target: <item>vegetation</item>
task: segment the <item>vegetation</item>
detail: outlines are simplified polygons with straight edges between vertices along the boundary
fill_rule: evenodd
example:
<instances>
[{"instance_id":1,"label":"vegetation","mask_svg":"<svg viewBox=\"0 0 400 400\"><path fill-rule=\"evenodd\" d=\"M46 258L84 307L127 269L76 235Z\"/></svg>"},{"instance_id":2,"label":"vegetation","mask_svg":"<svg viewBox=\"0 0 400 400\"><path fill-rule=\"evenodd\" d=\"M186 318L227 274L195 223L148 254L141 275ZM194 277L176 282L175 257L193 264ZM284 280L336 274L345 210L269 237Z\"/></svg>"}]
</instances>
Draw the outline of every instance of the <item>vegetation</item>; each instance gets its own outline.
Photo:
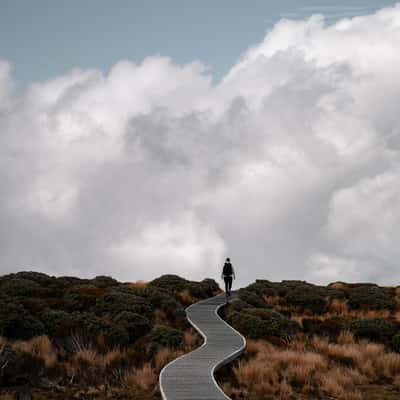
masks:
<instances>
[{"instance_id":1,"label":"vegetation","mask_svg":"<svg viewBox=\"0 0 400 400\"><path fill-rule=\"evenodd\" d=\"M2 395L13 398L16 391L28 391L34 399L95 398L140 399L149 400L160 399L158 384L158 374L164 365L181 354L199 346L202 340L191 328L185 317L184 309L186 305L218 293L220 289L214 281L207 279L201 282L189 281L169 274L148 282L121 283L110 277L100 276L93 279L81 279L73 277L62 277L58 278L35 272L20 272L0 277L0 400Z\"/></svg>"},{"instance_id":2,"label":"vegetation","mask_svg":"<svg viewBox=\"0 0 400 400\"><path fill-rule=\"evenodd\" d=\"M307 400L316 399L361 400L394 400L400 398L400 288L380 287L374 284L336 282L326 286L313 285L304 281L289 281L273 282L266 280L259 280L239 291L239 301L232 303L221 312L223 317L247 338L247 349L241 360L227 366L218 372L218 379L225 392L233 399L263 399Z\"/></svg>"},{"instance_id":3,"label":"vegetation","mask_svg":"<svg viewBox=\"0 0 400 400\"><path fill-rule=\"evenodd\" d=\"M193 282L174 275L164 275L150 282L121 283L110 277L100 276L93 279L81 279L73 277L51 277L37 272L21 272L0 277L0 400L14 398L17 391L28 391L34 399L132 399L159 400L158 374L166 363L201 344L202 339L190 326L185 317L185 307L199 300L217 294L220 290L216 282L206 279L200 282ZM238 292L239 299L220 309L221 317L247 337L247 349L240 361L226 366L219 371L217 377L225 392L234 400L243 399L320 400L327 399L350 400L374 399L391 400L400 398L400 287L381 287L374 284L335 282L324 287L297 280L276 282L258 280Z\"/></svg>"}]
</instances>

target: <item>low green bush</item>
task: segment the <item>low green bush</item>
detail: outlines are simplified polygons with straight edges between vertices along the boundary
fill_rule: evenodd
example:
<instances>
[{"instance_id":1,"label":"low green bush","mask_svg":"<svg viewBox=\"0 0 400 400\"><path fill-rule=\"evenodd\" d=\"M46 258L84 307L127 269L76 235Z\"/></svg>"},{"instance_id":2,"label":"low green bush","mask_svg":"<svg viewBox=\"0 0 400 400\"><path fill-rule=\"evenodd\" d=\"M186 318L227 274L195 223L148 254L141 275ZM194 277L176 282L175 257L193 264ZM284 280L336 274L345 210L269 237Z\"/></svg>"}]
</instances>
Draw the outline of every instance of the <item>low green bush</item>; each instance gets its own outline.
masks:
<instances>
[{"instance_id":1,"label":"low green bush","mask_svg":"<svg viewBox=\"0 0 400 400\"><path fill-rule=\"evenodd\" d=\"M255 293L254 293L246 288L242 288L244 289L239 289L238 294L238 298L242 301L254 307L263 308L270 308L271 306L264 301L260 296Z\"/></svg>"},{"instance_id":2,"label":"low green bush","mask_svg":"<svg viewBox=\"0 0 400 400\"><path fill-rule=\"evenodd\" d=\"M113 322L97 317L95 315L87 313L74 313L71 315L72 319L72 323L71 328L73 332L79 332L83 337L96 338L102 333L108 347L125 346L130 343L130 337L128 331L122 326Z\"/></svg>"},{"instance_id":3,"label":"low green bush","mask_svg":"<svg viewBox=\"0 0 400 400\"><path fill-rule=\"evenodd\" d=\"M397 332L392 338L391 343L392 341L392 346L394 349L396 351L400 353L400 332Z\"/></svg>"},{"instance_id":4,"label":"low green bush","mask_svg":"<svg viewBox=\"0 0 400 400\"><path fill-rule=\"evenodd\" d=\"M277 296L278 292L272 282L270 282L266 280L256 280L256 282L251 284L245 288L245 289L253 292L260 296Z\"/></svg>"},{"instance_id":5,"label":"low green bush","mask_svg":"<svg viewBox=\"0 0 400 400\"><path fill-rule=\"evenodd\" d=\"M257 308L243 308L242 310L244 313L253 315L265 320L286 318L285 317L285 316L278 312L271 309Z\"/></svg>"},{"instance_id":6,"label":"low green bush","mask_svg":"<svg viewBox=\"0 0 400 400\"><path fill-rule=\"evenodd\" d=\"M284 297L291 291L295 289L306 289L315 288L315 285L310 284L305 281L297 280L283 280L280 282L275 283L275 288L277 292L280 297Z\"/></svg>"},{"instance_id":7,"label":"low green bush","mask_svg":"<svg viewBox=\"0 0 400 400\"><path fill-rule=\"evenodd\" d=\"M149 282L149 286L153 286L168 290L170 292L178 292L183 290L189 287L189 281L176 275L168 274L170 275L163 275Z\"/></svg>"},{"instance_id":8,"label":"low green bush","mask_svg":"<svg viewBox=\"0 0 400 400\"><path fill-rule=\"evenodd\" d=\"M257 316L243 312L238 312L234 311L229 315L228 320L232 325L236 329L248 338L258 339L271 337L273 336L283 338L290 338L301 329L296 322L282 316L275 318L263 319Z\"/></svg>"},{"instance_id":9,"label":"low green bush","mask_svg":"<svg viewBox=\"0 0 400 400\"><path fill-rule=\"evenodd\" d=\"M10 297L29 297L34 296L41 292L41 286L37 283L28 279L22 278L11 278L1 282L0 291Z\"/></svg>"},{"instance_id":10,"label":"low green bush","mask_svg":"<svg viewBox=\"0 0 400 400\"><path fill-rule=\"evenodd\" d=\"M67 292L63 298L63 303L62 308L69 312L79 311L86 312L92 311L96 306L98 297L96 295L76 292Z\"/></svg>"},{"instance_id":11,"label":"low green bush","mask_svg":"<svg viewBox=\"0 0 400 400\"><path fill-rule=\"evenodd\" d=\"M67 312L60 310L56 310L48 309L40 313L39 317L45 328L47 334L52 337L60 337L65 336L70 334L72 330L75 326L73 322L73 318L71 314Z\"/></svg>"},{"instance_id":12,"label":"low green bush","mask_svg":"<svg viewBox=\"0 0 400 400\"><path fill-rule=\"evenodd\" d=\"M312 311L314 313L320 314L326 311L327 306L327 302L324 296L321 295L318 291L311 287L304 286L302 287L297 287L291 290L286 294L285 298L286 304L299 307L303 312L307 309Z\"/></svg>"},{"instance_id":13,"label":"low green bush","mask_svg":"<svg viewBox=\"0 0 400 400\"><path fill-rule=\"evenodd\" d=\"M158 290L151 290L153 291L148 291L148 295L147 299L151 304L154 309L159 309L165 312L168 318L172 321L182 321L185 317L185 312L183 307L175 298L168 294L162 291Z\"/></svg>"},{"instance_id":14,"label":"low green bush","mask_svg":"<svg viewBox=\"0 0 400 400\"><path fill-rule=\"evenodd\" d=\"M123 311L115 317L113 321L119 326L124 327L128 333L129 337L129 342L132 343L138 339L138 338L143 336L147 334L151 329L151 325L148 319L138 314L133 313L128 311Z\"/></svg>"},{"instance_id":15,"label":"low green bush","mask_svg":"<svg viewBox=\"0 0 400 400\"><path fill-rule=\"evenodd\" d=\"M200 299L204 299L212 296L216 294L220 289L218 285L214 280L210 279L204 279L203 281L199 282L190 282L188 286L189 290L189 293L193 296Z\"/></svg>"},{"instance_id":16,"label":"low green bush","mask_svg":"<svg viewBox=\"0 0 400 400\"><path fill-rule=\"evenodd\" d=\"M10 339L19 339L24 340L32 338L32 337L41 335L45 333L45 328L41 321L32 316L22 305L16 303L0 301L0 335Z\"/></svg>"},{"instance_id":17,"label":"low green bush","mask_svg":"<svg viewBox=\"0 0 400 400\"><path fill-rule=\"evenodd\" d=\"M377 286L373 285L365 285L353 288L348 290L348 303L351 309L371 309L375 310L386 309L393 310L396 306L396 302L394 297L388 294L381 288Z\"/></svg>"},{"instance_id":18,"label":"low green bush","mask_svg":"<svg viewBox=\"0 0 400 400\"><path fill-rule=\"evenodd\" d=\"M101 297L96 300L95 311L96 315L101 316L112 317L123 311L127 311L145 316L146 318L151 319L153 312L153 308L148 300L138 296L110 289Z\"/></svg>"},{"instance_id":19,"label":"low green bush","mask_svg":"<svg viewBox=\"0 0 400 400\"><path fill-rule=\"evenodd\" d=\"M363 319L359 319L348 322L348 329L352 331L357 338L365 338L374 341L382 342L387 343L392 339L397 330L396 325L389 321L385 319L381 318L367 318Z\"/></svg>"},{"instance_id":20,"label":"low green bush","mask_svg":"<svg viewBox=\"0 0 400 400\"><path fill-rule=\"evenodd\" d=\"M153 328L149 335L151 340L156 343L163 346L173 347L177 347L183 343L183 335L182 331L167 326L159 325Z\"/></svg>"},{"instance_id":21,"label":"low green bush","mask_svg":"<svg viewBox=\"0 0 400 400\"><path fill-rule=\"evenodd\" d=\"M338 317L334 317L322 320L312 318L302 318L302 324L304 332L310 336L315 335L327 336L333 340L337 338L340 333L344 330L346 326L348 321L344 318Z\"/></svg>"},{"instance_id":22,"label":"low green bush","mask_svg":"<svg viewBox=\"0 0 400 400\"><path fill-rule=\"evenodd\" d=\"M100 288L107 288L119 285L118 281L111 277L107 276L96 276L96 277L90 280L90 284Z\"/></svg>"},{"instance_id":23,"label":"low green bush","mask_svg":"<svg viewBox=\"0 0 400 400\"><path fill-rule=\"evenodd\" d=\"M44 360L29 353L14 350L8 346L4 346L0 351L0 387L6 387L19 386L27 383L31 384L37 380L37 377L43 376L45 369ZM2 368L3 366L7 367Z\"/></svg>"}]
</instances>

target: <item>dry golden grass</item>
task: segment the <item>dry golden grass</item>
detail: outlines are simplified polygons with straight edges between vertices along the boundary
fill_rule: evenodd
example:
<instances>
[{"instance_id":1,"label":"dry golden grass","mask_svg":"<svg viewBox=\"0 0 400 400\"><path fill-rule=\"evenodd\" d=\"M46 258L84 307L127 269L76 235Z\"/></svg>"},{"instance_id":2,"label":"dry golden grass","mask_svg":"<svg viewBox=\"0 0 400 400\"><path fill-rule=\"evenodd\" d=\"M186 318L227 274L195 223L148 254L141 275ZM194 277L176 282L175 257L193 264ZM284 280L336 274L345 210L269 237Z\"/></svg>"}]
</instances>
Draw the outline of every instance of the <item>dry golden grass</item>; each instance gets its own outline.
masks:
<instances>
[{"instance_id":1,"label":"dry golden grass","mask_svg":"<svg viewBox=\"0 0 400 400\"><path fill-rule=\"evenodd\" d=\"M200 340L199 335L191 328L184 332L184 337L185 347L187 351L190 351L197 347L198 347Z\"/></svg>"},{"instance_id":2,"label":"dry golden grass","mask_svg":"<svg viewBox=\"0 0 400 400\"><path fill-rule=\"evenodd\" d=\"M400 375L397 375L393 380L393 384L399 389L400 389Z\"/></svg>"},{"instance_id":3,"label":"dry golden grass","mask_svg":"<svg viewBox=\"0 0 400 400\"><path fill-rule=\"evenodd\" d=\"M118 349L114 349L104 354L99 354L95 349L91 348L87 348L79 351L74 354L69 360L64 363L67 373L71 380L71 382L77 377L82 376L82 372L87 371L91 371L95 374L99 374L102 370L104 372L111 363L117 359L126 357L126 353Z\"/></svg>"},{"instance_id":4,"label":"dry golden grass","mask_svg":"<svg viewBox=\"0 0 400 400\"><path fill-rule=\"evenodd\" d=\"M361 400L362 398L360 393L355 390L352 376L349 374L343 368L335 367L323 372L318 371L315 378L318 383L319 387L319 391L321 394L325 394L341 400Z\"/></svg>"},{"instance_id":5,"label":"dry golden grass","mask_svg":"<svg viewBox=\"0 0 400 400\"><path fill-rule=\"evenodd\" d=\"M198 301L199 299L191 295L188 289L184 289L183 291L179 292L177 296L178 296L179 299L183 304L188 305L192 304Z\"/></svg>"},{"instance_id":6,"label":"dry golden grass","mask_svg":"<svg viewBox=\"0 0 400 400\"><path fill-rule=\"evenodd\" d=\"M134 368L126 373L123 379L123 385L128 388L139 388L146 391L154 392L157 388L158 380L158 376L153 368L152 368L150 363L146 363L140 368Z\"/></svg>"},{"instance_id":7,"label":"dry golden grass","mask_svg":"<svg viewBox=\"0 0 400 400\"><path fill-rule=\"evenodd\" d=\"M171 361L184 354L184 352L180 350L173 349L166 347L164 347L160 350L159 350L154 359L155 370L156 370L158 374L164 366Z\"/></svg>"},{"instance_id":8,"label":"dry golden grass","mask_svg":"<svg viewBox=\"0 0 400 400\"><path fill-rule=\"evenodd\" d=\"M147 282L140 280L139 281L133 282L128 283L127 285L134 288L141 288L139 289L146 288L148 286L148 282Z\"/></svg>"},{"instance_id":9,"label":"dry golden grass","mask_svg":"<svg viewBox=\"0 0 400 400\"><path fill-rule=\"evenodd\" d=\"M346 330L345 331L341 331L337 339L337 343L341 345L345 345L354 344L355 342L354 334L350 331Z\"/></svg>"},{"instance_id":10,"label":"dry golden grass","mask_svg":"<svg viewBox=\"0 0 400 400\"><path fill-rule=\"evenodd\" d=\"M287 399L291 396L300 394L313 397L326 396L341 400L361 400L361 393L356 386L379 380L389 380L400 387L400 354L386 351L383 345L373 343L363 340L356 342L353 335L349 332L342 332L338 339L338 343L330 343L327 338L316 336L309 338L303 334L297 335L285 348L275 346L268 342L259 340L248 340L246 348L246 359L240 361L237 366L232 369L238 384L225 384L224 389L228 395L237 395L241 393L246 398L261 398L272 396L276 398Z\"/></svg>"},{"instance_id":11,"label":"dry golden grass","mask_svg":"<svg viewBox=\"0 0 400 400\"><path fill-rule=\"evenodd\" d=\"M269 304L274 305L278 305L280 302L280 297L278 296L268 296L264 295L263 298L264 301Z\"/></svg>"},{"instance_id":12,"label":"dry golden grass","mask_svg":"<svg viewBox=\"0 0 400 400\"><path fill-rule=\"evenodd\" d=\"M332 288L335 289L343 289L347 288L347 285L341 282L335 282L329 286Z\"/></svg>"},{"instance_id":13,"label":"dry golden grass","mask_svg":"<svg viewBox=\"0 0 400 400\"><path fill-rule=\"evenodd\" d=\"M304 316L292 315L294 316L292 316L289 318L295 321L301 326L302 326L302 322L304 318Z\"/></svg>"},{"instance_id":14,"label":"dry golden grass","mask_svg":"<svg viewBox=\"0 0 400 400\"><path fill-rule=\"evenodd\" d=\"M5 393L1 394L0 392L0 400L14 400L15 398L15 396L10 393Z\"/></svg>"},{"instance_id":15,"label":"dry golden grass","mask_svg":"<svg viewBox=\"0 0 400 400\"><path fill-rule=\"evenodd\" d=\"M166 314L163 310L157 308L154 312L154 323L156 324L165 325L169 325L169 320Z\"/></svg>"},{"instance_id":16,"label":"dry golden grass","mask_svg":"<svg viewBox=\"0 0 400 400\"><path fill-rule=\"evenodd\" d=\"M57 362L58 354L56 349L53 345L50 340L47 336L39 336L31 339L27 341L14 341L9 343L13 349L29 353L36 357L41 358L44 362L46 367L49 368L54 367Z\"/></svg>"},{"instance_id":17,"label":"dry golden grass","mask_svg":"<svg viewBox=\"0 0 400 400\"><path fill-rule=\"evenodd\" d=\"M348 313L348 306L347 301L339 299L334 299L330 302L329 307L329 312L332 314L336 315L340 315Z\"/></svg>"}]
</instances>

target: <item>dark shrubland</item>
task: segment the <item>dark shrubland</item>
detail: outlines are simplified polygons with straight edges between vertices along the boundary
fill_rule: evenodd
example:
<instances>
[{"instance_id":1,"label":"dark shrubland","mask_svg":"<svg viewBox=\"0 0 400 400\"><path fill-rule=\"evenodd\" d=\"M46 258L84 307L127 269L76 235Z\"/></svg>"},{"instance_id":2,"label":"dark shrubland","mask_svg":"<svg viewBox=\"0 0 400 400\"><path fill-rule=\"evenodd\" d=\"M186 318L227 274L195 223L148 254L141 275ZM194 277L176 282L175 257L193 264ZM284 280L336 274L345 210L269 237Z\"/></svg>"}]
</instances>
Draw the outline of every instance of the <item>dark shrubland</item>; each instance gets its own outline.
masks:
<instances>
[{"instance_id":1,"label":"dark shrubland","mask_svg":"<svg viewBox=\"0 0 400 400\"><path fill-rule=\"evenodd\" d=\"M207 279L201 282L194 282L172 275L162 276L151 282L121 283L110 277L100 276L93 279L81 279L73 277L52 277L38 272L20 272L0 277L0 393L12 392L21 387L31 391L34 399L95 398L146 399L150 400L159 399L158 374L163 365L184 352L189 351L201 344L201 337L194 333L186 319L184 309L191 302L217 294L220 290L215 281Z\"/></svg>"},{"instance_id":2,"label":"dark shrubland","mask_svg":"<svg viewBox=\"0 0 400 400\"><path fill-rule=\"evenodd\" d=\"M276 282L259 280L239 291L239 300L225 307L221 315L248 339L246 351L240 362L223 368L218 374L223 389L233 399L271 399L275 398L291 400L332 399L346 400L379 399L393 400L400 398L400 288L380 287L376 284L335 282L324 287L297 280Z\"/></svg>"}]
</instances>

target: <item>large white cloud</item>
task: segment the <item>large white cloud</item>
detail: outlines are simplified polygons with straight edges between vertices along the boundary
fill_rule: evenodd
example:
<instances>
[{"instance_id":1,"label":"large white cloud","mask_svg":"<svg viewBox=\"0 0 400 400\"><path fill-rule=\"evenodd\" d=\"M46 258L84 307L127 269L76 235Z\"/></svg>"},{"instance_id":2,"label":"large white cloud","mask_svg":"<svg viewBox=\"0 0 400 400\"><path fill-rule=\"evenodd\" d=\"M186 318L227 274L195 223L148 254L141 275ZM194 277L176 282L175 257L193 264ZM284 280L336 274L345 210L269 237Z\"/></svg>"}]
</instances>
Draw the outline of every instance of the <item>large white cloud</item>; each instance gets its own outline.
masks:
<instances>
[{"instance_id":1,"label":"large white cloud","mask_svg":"<svg viewBox=\"0 0 400 400\"><path fill-rule=\"evenodd\" d=\"M163 273L176 273L190 278L217 277L224 257L230 255L236 267L240 285L258 278L281 279L307 279L312 281L357 280L394 284L400 279L400 270L396 268L398 258L400 158L399 112L400 88L398 73L400 64L400 5L366 16L343 20L327 27L321 15L302 21L281 20L262 42L250 48L219 84L213 87L207 68L198 62L182 66L165 57L148 57L140 63L120 60L106 75L96 70L76 70L52 80L34 83L22 94L14 93L9 63L0 61L0 271L4 273L21 269L38 269L49 273L82 275L111 274L122 280L149 279Z\"/></svg>"}]
</instances>

